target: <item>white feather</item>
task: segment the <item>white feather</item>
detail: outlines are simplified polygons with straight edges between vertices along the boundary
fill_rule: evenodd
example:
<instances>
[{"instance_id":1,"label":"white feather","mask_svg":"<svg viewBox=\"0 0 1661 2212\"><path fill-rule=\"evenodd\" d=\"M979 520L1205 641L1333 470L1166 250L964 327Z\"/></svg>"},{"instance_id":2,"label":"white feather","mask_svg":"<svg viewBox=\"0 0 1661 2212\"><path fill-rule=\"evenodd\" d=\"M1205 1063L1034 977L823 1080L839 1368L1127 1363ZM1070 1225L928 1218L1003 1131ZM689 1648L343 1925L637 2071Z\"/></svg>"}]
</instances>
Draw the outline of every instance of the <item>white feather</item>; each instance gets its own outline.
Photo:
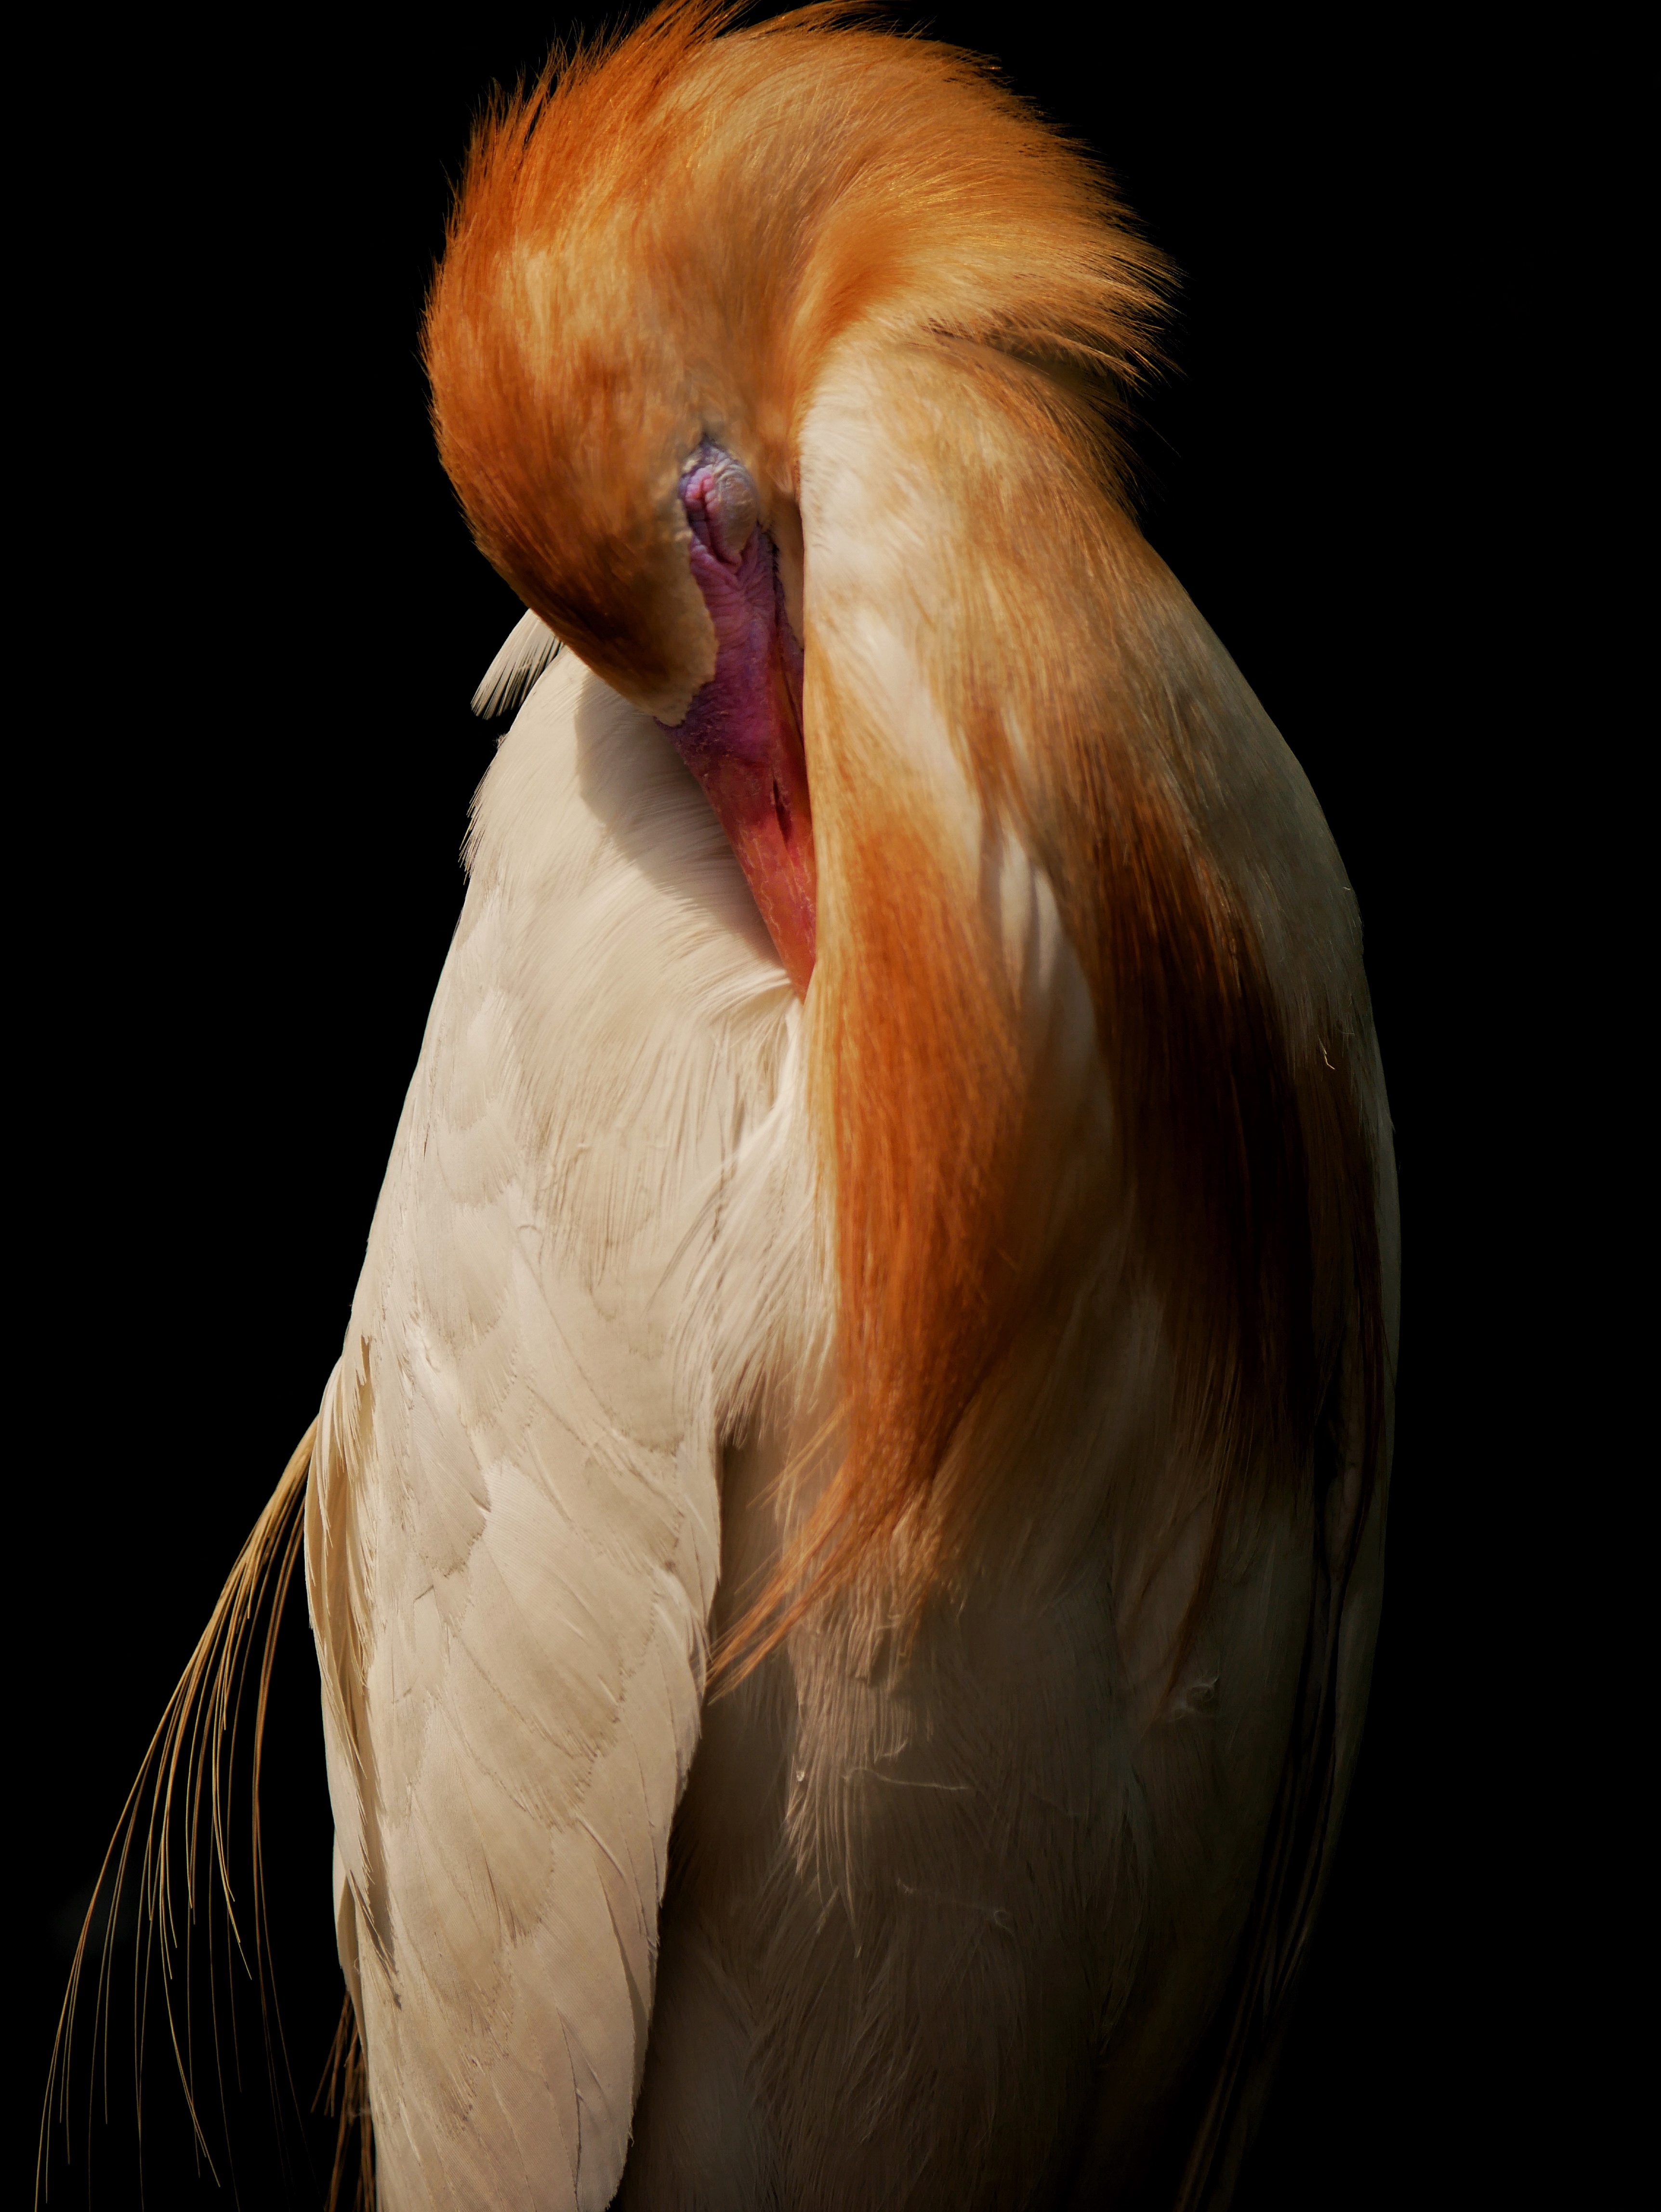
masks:
<instances>
[{"instance_id":1,"label":"white feather","mask_svg":"<svg viewBox=\"0 0 1661 2212\"><path fill-rule=\"evenodd\" d=\"M342 1360L326 1395L307 1533L308 1585L323 1669L343 1961L362 2010L383 2206L605 2206L620 2180L645 2053L670 1827L696 1747L719 1542L716 1415L709 1387L685 1388L670 1327L693 1279L722 1278L723 1198L787 1103L800 1015L711 811L658 730L567 659L519 717L480 795L470 888L396 1139ZM753 1274L782 1310L800 1316L812 1296L782 1297L765 1238L731 1274Z\"/></svg>"},{"instance_id":2,"label":"white feather","mask_svg":"<svg viewBox=\"0 0 1661 2212\"><path fill-rule=\"evenodd\" d=\"M534 684L545 668L561 651L561 641L534 611L527 610L513 629L487 670L472 700L472 712L482 718L496 718L511 711Z\"/></svg>"}]
</instances>

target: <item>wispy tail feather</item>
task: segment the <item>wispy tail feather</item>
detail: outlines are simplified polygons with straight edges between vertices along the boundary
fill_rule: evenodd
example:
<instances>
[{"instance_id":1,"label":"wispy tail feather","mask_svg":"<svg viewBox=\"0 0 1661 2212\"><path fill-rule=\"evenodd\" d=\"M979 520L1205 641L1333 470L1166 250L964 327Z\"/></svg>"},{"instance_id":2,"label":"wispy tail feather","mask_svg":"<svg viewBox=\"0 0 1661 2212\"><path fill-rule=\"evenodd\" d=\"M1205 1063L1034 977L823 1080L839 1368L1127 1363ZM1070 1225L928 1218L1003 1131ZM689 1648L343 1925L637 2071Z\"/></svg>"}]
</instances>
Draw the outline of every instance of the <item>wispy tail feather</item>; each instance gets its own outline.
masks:
<instances>
[{"instance_id":1,"label":"wispy tail feather","mask_svg":"<svg viewBox=\"0 0 1661 2212\"><path fill-rule=\"evenodd\" d=\"M361 2030L350 1991L345 1993L333 2041L313 2104L338 2119L335 2149L326 2212L344 2212L343 2196L354 2133L357 2137L358 2172L351 2198L351 2212L374 2212L376 2203L373 2124Z\"/></svg>"},{"instance_id":2,"label":"wispy tail feather","mask_svg":"<svg viewBox=\"0 0 1661 2212\"><path fill-rule=\"evenodd\" d=\"M185 1945L187 1976L192 1930L198 1916L197 1850L205 1802L212 1850L202 1889L204 1910L216 1868L229 1933L258 1984L274 2102L282 2026L267 1987L267 1953L259 1804L261 1759L277 1637L304 1533L303 1501L317 1427L312 1423L240 1552L145 1755L100 1872L76 1948L54 2044L37 2146L36 2204L49 2196L47 2156L54 2120L64 2127L66 2158L71 2154L68 2107L72 2038L88 1942L110 1884L94 2003L94 2083L98 2034L103 2033L106 2118L113 1935L142 1816L146 1816L138 1876L140 1909L147 1923L134 1960L135 2090L142 2157L143 2024L158 1929L163 1940L159 1965L170 2039L199 2153L217 2177L195 2094L187 2001L182 2045L172 1954L179 1944L170 1844L182 1839L186 1881ZM253 1735L251 1828L252 1869L252 1963L237 1921L228 1853L229 1783L241 1700L262 1609L265 1614Z\"/></svg>"}]
</instances>

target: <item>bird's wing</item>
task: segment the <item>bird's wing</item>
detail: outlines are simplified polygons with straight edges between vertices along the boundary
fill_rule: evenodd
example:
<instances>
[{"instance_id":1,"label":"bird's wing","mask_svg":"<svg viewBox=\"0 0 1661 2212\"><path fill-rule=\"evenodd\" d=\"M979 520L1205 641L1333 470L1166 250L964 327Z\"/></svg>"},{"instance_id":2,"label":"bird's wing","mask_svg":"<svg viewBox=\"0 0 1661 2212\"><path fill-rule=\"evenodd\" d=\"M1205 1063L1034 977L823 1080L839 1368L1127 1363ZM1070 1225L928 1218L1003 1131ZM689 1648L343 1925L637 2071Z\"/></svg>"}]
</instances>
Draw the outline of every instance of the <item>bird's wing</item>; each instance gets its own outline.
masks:
<instances>
[{"instance_id":1,"label":"bird's wing","mask_svg":"<svg viewBox=\"0 0 1661 2212\"><path fill-rule=\"evenodd\" d=\"M669 1829L699 1734L707 1621L719 1562L716 1430L711 1413L680 1392L663 1316L736 1130L767 1103L755 1054L695 1030L681 1007L788 1008L781 970L718 897L687 899L688 871L709 862L737 877L716 823L654 728L564 663L509 733L483 803L486 836L401 1121L342 1360L326 1399L307 1534L308 1583L323 1672L344 1965L361 2005L382 2206L603 2207L620 2179L645 2052ZM657 838L654 871L631 857L617 811L625 801Z\"/></svg>"},{"instance_id":2,"label":"bird's wing","mask_svg":"<svg viewBox=\"0 0 1661 2212\"><path fill-rule=\"evenodd\" d=\"M1394 1376L1399 1314L1401 1225L1387 1103L1375 1039L1371 1120L1378 1177L1379 1252L1384 1323L1384 1441L1375 1480L1365 1480L1368 1419L1365 1359L1353 1329L1333 1388L1315 1519L1312 1596L1295 1720L1230 1995L1214 2039L1214 2071L1176 2201L1175 2212L1226 2212L1267 2100L1328 1878L1361 1741L1382 1602Z\"/></svg>"}]
</instances>

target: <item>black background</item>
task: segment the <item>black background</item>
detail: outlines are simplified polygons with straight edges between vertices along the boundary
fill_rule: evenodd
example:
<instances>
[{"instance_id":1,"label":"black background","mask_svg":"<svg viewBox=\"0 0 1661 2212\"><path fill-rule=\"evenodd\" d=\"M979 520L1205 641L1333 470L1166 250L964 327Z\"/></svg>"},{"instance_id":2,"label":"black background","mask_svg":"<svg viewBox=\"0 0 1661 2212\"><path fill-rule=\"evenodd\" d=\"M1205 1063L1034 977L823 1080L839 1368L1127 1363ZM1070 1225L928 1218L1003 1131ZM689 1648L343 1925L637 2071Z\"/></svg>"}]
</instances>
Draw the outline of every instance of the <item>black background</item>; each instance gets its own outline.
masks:
<instances>
[{"instance_id":1,"label":"black background","mask_svg":"<svg viewBox=\"0 0 1661 2212\"><path fill-rule=\"evenodd\" d=\"M467 703L517 605L472 551L432 451L415 347L419 309L473 113L490 85L537 63L570 9L476 9L464 27L223 17L210 40L137 19L59 60L19 230L39 386L11 470L29 571L15 657L29 744L18 787L15 966L23 1173L15 1202L20 1550L12 1561L28 1691L14 1706L15 2189L23 2194L73 1924L150 1732L246 1531L313 1413L337 1352L394 1123L459 902L465 811L496 742ZM1357 886L1397 1133L1408 1264L1390 1577L1371 1723L1336 1875L1282 2079L1243 2203L1262 2208L1552 2200L1553 2116L1524 2089L1524 2051L1544 2034L1530 1956L1567 1938L1518 1904L1554 1860L1563 1785L1530 1783L1518 1729L1562 1752L1551 1673L1526 1641L1505 1525L1526 1509L1548 1417L1523 1375L1541 1334L1526 1257L1504 1244L1511 1017L1491 972L1530 961L1565 1025L1579 1018L1505 875L1531 704L1491 580L1511 400L1482 331L1503 276L1479 126L1500 91L1467 58L1357 19L1317 33L1162 11L1152 23L940 6L936 31L1001 57L1013 82L1096 147L1183 277L1171 380L1147 402L1140 441L1146 524L1311 774ZM277 1667L265 1803L277 1989L303 2106L338 2011L316 1672L296 1601ZM319 2203L297 2122L278 2161L246 1980L236 2014L246 2094L227 2088L244 2203ZM155 2014L144 2117L149 2202L204 2202ZM94 2204L134 2201L131 2021L116 2010L107 2125L92 2130ZM72 2169L54 2164L52 2201L82 2202L88 2175L82 2046ZM1572 787L1547 794L1559 842L1579 835ZM198 2076L217 2100L196 1978Z\"/></svg>"}]
</instances>

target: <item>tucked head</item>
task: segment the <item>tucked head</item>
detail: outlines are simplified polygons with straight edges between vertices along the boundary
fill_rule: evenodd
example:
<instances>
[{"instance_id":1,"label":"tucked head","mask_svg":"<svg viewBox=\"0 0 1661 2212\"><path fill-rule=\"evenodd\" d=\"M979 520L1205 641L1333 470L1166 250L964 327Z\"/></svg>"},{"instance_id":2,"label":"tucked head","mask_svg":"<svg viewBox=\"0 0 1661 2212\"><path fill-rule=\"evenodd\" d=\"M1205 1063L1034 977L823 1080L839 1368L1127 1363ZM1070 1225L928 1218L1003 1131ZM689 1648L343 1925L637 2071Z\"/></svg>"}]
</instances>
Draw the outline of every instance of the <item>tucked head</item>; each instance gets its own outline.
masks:
<instances>
[{"instance_id":1,"label":"tucked head","mask_svg":"<svg viewBox=\"0 0 1661 2212\"><path fill-rule=\"evenodd\" d=\"M801 431L817 391L849 344L962 343L1070 364L1074 374L1131 374L1150 319L1154 255L1108 222L1099 180L967 56L836 21L822 9L717 37L729 10L687 4L664 9L619 47L567 59L534 90L490 116L472 146L423 337L441 453L482 550L557 634L625 697L673 724L713 672L716 648L707 597L689 568L688 471L707 442L746 474L758 526L774 539L799 629ZM748 498L734 508L735 550L747 542ZM715 466L720 500L735 483Z\"/></svg>"},{"instance_id":2,"label":"tucked head","mask_svg":"<svg viewBox=\"0 0 1661 2212\"><path fill-rule=\"evenodd\" d=\"M838 363L869 348L968 346L964 360L1069 359L1074 378L1128 372L1150 306L1147 252L1105 222L1099 183L967 57L809 12L724 36L721 7L670 6L605 55L579 55L483 128L471 154L423 333L440 449L481 549L546 624L603 678L667 727L721 818L792 981L801 994L824 948L824 820L816 852L810 779L818 783L813 615L803 580L803 441L806 419ZM882 526L875 507L835 519L872 538Z\"/></svg>"},{"instance_id":3,"label":"tucked head","mask_svg":"<svg viewBox=\"0 0 1661 2212\"><path fill-rule=\"evenodd\" d=\"M993 1407L1068 1271L1056 1256L1115 1220L1172 1345L1173 1408L1204 1483L1308 1459L1352 1279L1377 1284L1365 1095L1367 1024L1350 896L1313 801L1256 702L1129 514L1111 422L1148 356L1163 271L1088 163L967 57L813 8L749 31L688 0L488 118L472 150L424 331L440 451L483 552L595 674L660 722L714 805L806 1011L804 1079L835 1249L848 1460L800 1553L823 1585L908 1521L919 1589L970 1522L925 1515L960 1438ZM1318 939L1345 950L1315 988L1285 957L1284 910L1319 914ZM1074 1143L1099 1073L1111 1141Z\"/></svg>"},{"instance_id":4,"label":"tucked head","mask_svg":"<svg viewBox=\"0 0 1661 2212\"><path fill-rule=\"evenodd\" d=\"M811 802L802 728L803 649L790 622L776 541L759 524L757 489L745 470L733 457L707 441L691 457L678 488L690 531L688 565L711 622L716 645L715 668L677 723L665 725L682 757L707 793L737 857L797 994L805 996L815 957L816 888Z\"/></svg>"}]
</instances>

